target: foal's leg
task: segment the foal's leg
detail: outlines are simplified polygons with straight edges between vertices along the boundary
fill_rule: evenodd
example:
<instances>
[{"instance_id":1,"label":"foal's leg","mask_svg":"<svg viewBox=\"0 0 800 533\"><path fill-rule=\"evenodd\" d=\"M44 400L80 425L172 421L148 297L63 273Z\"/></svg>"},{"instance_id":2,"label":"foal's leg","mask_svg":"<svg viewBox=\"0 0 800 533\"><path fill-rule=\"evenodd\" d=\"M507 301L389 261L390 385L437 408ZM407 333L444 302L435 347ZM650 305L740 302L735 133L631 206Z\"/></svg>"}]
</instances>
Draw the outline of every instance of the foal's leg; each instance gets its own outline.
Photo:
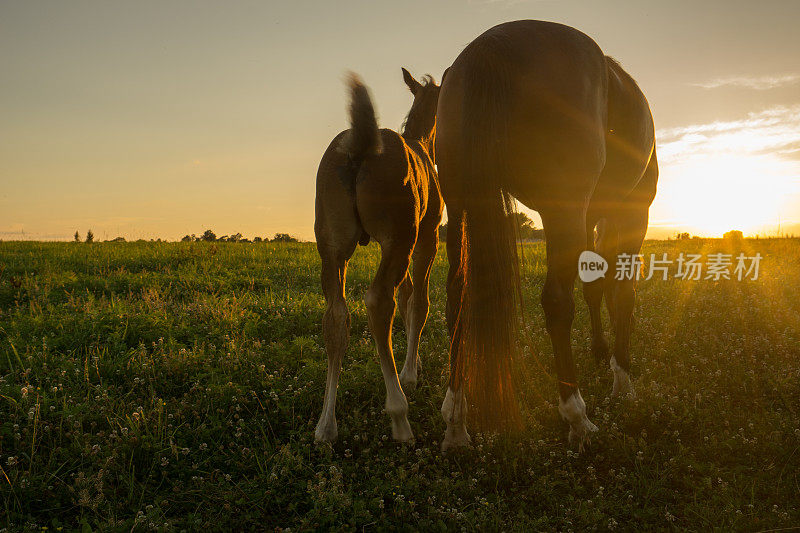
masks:
<instances>
[{"instance_id":1,"label":"foal's leg","mask_svg":"<svg viewBox=\"0 0 800 533\"><path fill-rule=\"evenodd\" d=\"M614 280L613 298L615 339L614 353L610 360L610 366L614 375L612 397L634 393L630 378L630 367L629 344L632 330L635 295L635 279L630 279ZM647 228L648 220L648 208L628 209L618 217L617 224L619 235L619 253L635 255L640 253L641 248Z\"/></svg>"},{"instance_id":2,"label":"foal's leg","mask_svg":"<svg viewBox=\"0 0 800 533\"><path fill-rule=\"evenodd\" d=\"M447 253L449 264L447 283L447 306L446 310L449 335L451 342L450 367L453 372L453 363L460 345L460 328L457 327L458 317L461 307L461 299L465 281L460 265L462 249L462 231L460 210L448 207L449 218L447 241ZM441 413L447 425L442 447L443 452L452 447L469 446L471 439L466 428L467 404L463 390L448 387L446 395L441 408Z\"/></svg>"},{"instance_id":3,"label":"foal's leg","mask_svg":"<svg viewBox=\"0 0 800 533\"><path fill-rule=\"evenodd\" d=\"M391 419L393 438L398 441L410 441L413 436L407 417L408 403L398 379L392 348L391 331L395 308L395 295L408 270L410 255L414 242L404 245L390 243L382 247L382 257L376 276L366 294L365 299L370 327L376 343L387 393L385 408Z\"/></svg>"},{"instance_id":4,"label":"foal's leg","mask_svg":"<svg viewBox=\"0 0 800 533\"><path fill-rule=\"evenodd\" d=\"M407 353L403 368L399 376L400 382L405 392L409 393L414 391L417 385L420 362L418 351L421 334L427 319L429 308L429 276L438 246L438 224L428 224L420 227L417 240L413 254L413 291L407 305L408 313L407 328Z\"/></svg>"},{"instance_id":5,"label":"foal's leg","mask_svg":"<svg viewBox=\"0 0 800 533\"><path fill-rule=\"evenodd\" d=\"M558 380L559 400L559 413L570 425L569 442L577 441L581 447L591 432L597 431L597 427L589 421L586 415L586 407L577 384L576 368L573 360L570 337L574 311L573 290L580 252L585 243L585 214L581 211L562 211L542 213L546 239L548 271L542 293L542 304L546 319L546 326L553 345Z\"/></svg>"},{"instance_id":6,"label":"foal's leg","mask_svg":"<svg viewBox=\"0 0 800 533\"><path fill-rule=\"evenodd\" d=\"M410 299L413 292L413 282L410 272L407 272L397 291L397 306L408 337L408 333L410 326Z\"/></svg>"},{"instance_id":7,"label":"foal's leg","mask_svg":"<svg viewBox=\"0 0 800 533\"><path fill-rule=\"evenodd\" d=\"M347 258L351 253L343 255L321 243L319 247L322 263L322 286L327 305L323 320L323 334L328 360L328 369L322 414L315 430L315 440L325 442L335 441L338 433L335 412L336 394L343 357L347 347L349 337L350 319L344 296L344 287L346 274Z\"/></svg>"}]
</instances>

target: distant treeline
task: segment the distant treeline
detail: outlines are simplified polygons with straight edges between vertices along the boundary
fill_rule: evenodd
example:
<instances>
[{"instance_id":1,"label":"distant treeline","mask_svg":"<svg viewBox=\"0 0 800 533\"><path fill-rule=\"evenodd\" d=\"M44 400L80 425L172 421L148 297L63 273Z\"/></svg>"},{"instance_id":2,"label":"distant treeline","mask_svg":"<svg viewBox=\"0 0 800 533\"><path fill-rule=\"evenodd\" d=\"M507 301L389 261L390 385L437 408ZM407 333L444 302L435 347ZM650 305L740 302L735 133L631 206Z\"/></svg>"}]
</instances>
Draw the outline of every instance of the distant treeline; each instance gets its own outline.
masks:
<instances>
[{"instance_id":1,"label":"distant treeline","mask_svg":"<svg viewBox=\"0 0 800 533\"><path fill-rule=\"evenodd\" d=\"M209 229L199 236L193 234L184 236L180 241L185 242L214 242L255 243L267 242L286 243L300 242L298 239L286 233L276 233L272 238L256 236L251 240L244 237L239 233L217 237L215 233ZM518 238L522 241L545 240L545 234L543 229L536 228L534 223L525 213L516 213L512 216L516 219ZM745 238L740 230L731 230L723 235L722 239L728 241L741 241ZM96 238L90 228L83 239L77 230L74 235L75 242L93 243ZM703 240L702 237L694 236L687 232L679 232L673 237L669 237L665 240ZM448 223L440 225L439 231L440 241L447 242ZM768 239L773 238L795 238L794 234L782 234L774 237L755 235L751 238L757 239L762 238ZM124 237L119 236L113 239L109 239L104 242L127 242ZM162 242L161 238L148 240L152 242ZM139 239L134 242L149 242L145 239Z\"/></svg>"},{"instance_id":2,"label":"distant treeline","mask_svg":"<svg viewBox=\"0 0 800 533\"><path fill-rule=\"evenodd\" d=\"M215 233L209 229L199 236L193 234L184 236L180 242L235 242L248 243L252 242L256 243L265 242L281 242L285 243L300 242L298 239L286 233L276 233L273 238L256 236L251 240L244 237L239 233L217 237ZM85 239L82 240L78 230L74 235L74 241L79 242L94 243L94 234L90 228L86 234ZM124 237L119 236L113 239L110 239L104 242L127 242ZM162 239L149 239L153 242L162 242ZM139 239L135 242L148 242L144 239Z\"/></svg>"},{"instance_id":3,"label":"distant treeline","mask_svg":"<svg viewBox=\"0 0 800 533\"><path fill-rule=\"evenodd\" d=\"M194 234L190 235L186 235L180 240L183 242L195 242L199 241L212 242L240 242L244 243L253 242L299 242L298 239L286 233L276 233L273 238L256 236L252 241L243 237L241 233L237 233L232 235L224 235L218 238L212 230L207 230L199 237Z\"/></svg>"}]
</instances>

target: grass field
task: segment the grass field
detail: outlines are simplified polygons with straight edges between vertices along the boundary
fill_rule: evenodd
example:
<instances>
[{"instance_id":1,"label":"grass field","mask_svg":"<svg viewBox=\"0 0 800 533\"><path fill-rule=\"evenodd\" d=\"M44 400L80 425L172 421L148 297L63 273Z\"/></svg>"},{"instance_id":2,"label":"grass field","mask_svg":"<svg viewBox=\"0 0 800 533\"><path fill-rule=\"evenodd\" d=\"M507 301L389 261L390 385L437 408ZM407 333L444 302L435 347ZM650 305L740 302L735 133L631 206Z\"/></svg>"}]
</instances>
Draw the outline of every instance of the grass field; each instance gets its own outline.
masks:
<instances>
[{"instance_id":1,"label":"grass field","mask_svg":"<svg viewBox=\"0 0 800 533\"><path fill-rule=\"evenodd\" d=\"M326 365L320 327L324 304L318 281L319 263L314 244L152 243L0 243L0 530L174 530L309 529L484 530L774 530L800 525L800 246L798 240L744 241L743 249L763 254L759 281L644 281L639 284L636 326L632 346L635 399L608 401L612 378L608 367L596 368L589 350L588 314L577 284L574 341L582 391L592 419L601 429L582 453L566 444L567 428L557 414L550 347L538 301L543 275L543 244L527 245L524 272L528 322L522 341L533 350L517 362L527 379L520 389L526 430L511 436L475 435L472 449L442 455L438 449L445 428L439 412L446 380L447 336L444 316L446 260L441 248L431 280L432 312L422 340L423 379L409 401L415 445L393 444L388 417L381 412L385 396L362 298L379 260L376 245L357 250L348 274L347 294L353 330L338 394L339 439L334 446L313 444L313 430L321 409ZM643 254L723 250L721 241L646 242ZM405 343L400 319L395 323L395 348L401 365Z\"/></svg>"}]
</instances>

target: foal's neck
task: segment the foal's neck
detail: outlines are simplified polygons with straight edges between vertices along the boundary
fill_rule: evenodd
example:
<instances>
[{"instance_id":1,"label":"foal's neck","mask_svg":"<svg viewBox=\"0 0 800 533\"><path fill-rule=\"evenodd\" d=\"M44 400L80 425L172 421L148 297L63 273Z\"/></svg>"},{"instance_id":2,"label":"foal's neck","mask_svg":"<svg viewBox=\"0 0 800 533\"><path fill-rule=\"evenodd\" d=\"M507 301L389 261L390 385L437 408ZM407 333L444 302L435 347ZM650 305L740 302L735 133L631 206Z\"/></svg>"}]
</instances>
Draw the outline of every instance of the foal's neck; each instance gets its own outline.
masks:
<instances>
[{"instance_id":1,"label":"foal's neck","mask_svg":"<svg viewBox=\"0 0 800 533\"><path fill-rule=\"evenodd\" d=\"M412 146L419 145L425 152L435 165L434 147L435 141L435 127L424 135L415 135L407 129L402 135L406 142L408 144Z\"/></svg>"}]
</instances>

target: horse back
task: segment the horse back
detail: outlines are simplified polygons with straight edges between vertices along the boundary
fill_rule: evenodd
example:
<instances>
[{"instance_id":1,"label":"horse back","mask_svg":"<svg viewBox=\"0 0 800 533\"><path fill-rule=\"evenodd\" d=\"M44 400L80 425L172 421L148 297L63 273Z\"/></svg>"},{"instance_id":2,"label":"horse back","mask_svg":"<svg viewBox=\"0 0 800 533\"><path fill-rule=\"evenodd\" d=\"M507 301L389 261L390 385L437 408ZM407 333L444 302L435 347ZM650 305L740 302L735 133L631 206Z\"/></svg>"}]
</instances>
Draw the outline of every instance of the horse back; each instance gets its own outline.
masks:
<instances>
[{"instance_id":1,"label":"horse back","mask_svg":"<svg viewBox=\"0 0 800 533\"><path fill-rule=\"evenodd\" d=\"M383 149L380 154L365 160L360 167L356 180L355 194L358 211L367 230L371 234L370 228L385 228L378 233L391 233L383 226L392 225L391 219L417 225L430 211L437 210L440 217L442 206L433 163L425 152L419 150L407 143L403 137L393 130L381 129L381 136Z\"/></svg>"}]
</instances>

